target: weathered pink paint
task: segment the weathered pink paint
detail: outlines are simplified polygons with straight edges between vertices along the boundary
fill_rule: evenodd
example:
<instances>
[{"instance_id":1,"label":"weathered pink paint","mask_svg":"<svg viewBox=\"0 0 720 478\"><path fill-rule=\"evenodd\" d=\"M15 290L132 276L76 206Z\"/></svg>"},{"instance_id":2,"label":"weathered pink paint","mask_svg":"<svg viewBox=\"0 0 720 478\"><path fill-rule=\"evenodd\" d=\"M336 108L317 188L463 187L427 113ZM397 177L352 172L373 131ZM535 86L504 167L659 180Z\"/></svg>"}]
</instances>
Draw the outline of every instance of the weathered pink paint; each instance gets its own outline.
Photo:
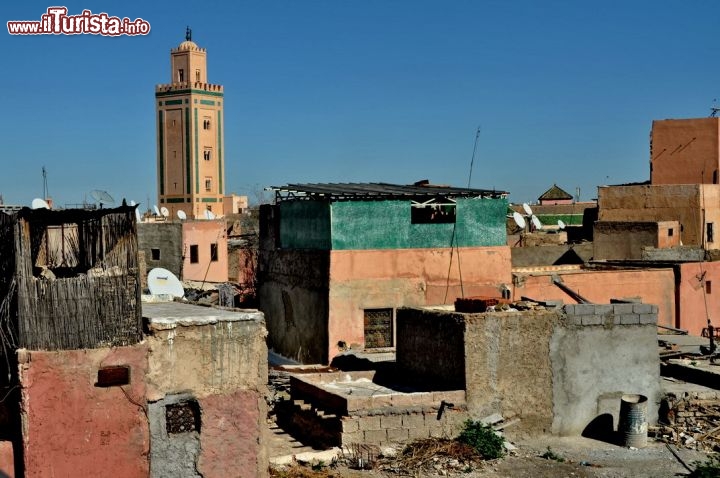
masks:
<instances>
[{"instance_id":1,"label":"weathered pink paint","mask_svg":"<svg viewBox=\"0 0 720 478\"><path fill-rule=\"evenodd\" d=\"M184 222L182 227L183 243L183 280L215 282L228 282L228 256L226 224L224 220L196 220ZM190 250L193 245L198 246L198 261L193 264ZM217 244L217 258L211 258L211 244Z\"/></svg>"},{"instance_id":2,"label":"weathered pink paint","mask_svg":"<svg viewBox=\"0 0 720 478\"><path fill-rule=\"evenodd\" d=\"M12 442L8 441L0 441L0 477L5 478L15 478L14 467L14 462L13 449Z\"/></svg>"},{"instance_id":3,"label":"weathered pink paint","mask_svg":"<svg viewBox=\"0 0 720 478\"><path fill-rule=\"evenodd\" d=\"M342 341L349 345L364 345L364 309L450 304L458 297L480 295L500 296L500 284L511 284L511 259L509 246L490 247L464 247L452 251L448 248L369 250L331 250L330 270L328 336L330 360L341 351L337 344Z\"/></svg>"},{"instance_id":4,"label":"weathered pink paint","mask_svg":"<svg viewBox=\"0 0 720 478\"><path fill-rule=\"evenodd\" d=\"M673 269L613 270L594 271L590 270L574 271L521 272L517 269L513 272L517 277L512 288L514 300L523 296L539 300L562 300L566 303L576 303L569 295L551 282L553 274L559 275L565 285L591 302L601 304L608 304L611 298L640 297L643 303L658 305L658 324L675 327L675 282Z\"/></svg>"},{"instance_id":5,"label":"weathered pink paint","mask_svg":"<svg viewBox=\"0 0 720 478\"><path fill-rule=\"evenodd\" d=\"M679 319L676 326L680 328L688 330L690 334L698 335L702 333L703 328L707 327L707 321L709 316L714 327L720 327L720 302L716 296L720 296L720 262L700 262L680 264L679 301Z\"/></svg>"},{"instance_id":6,"label":"weathered pink paint","mask_svg":"<svg viewBox=\"0 0 720 478\"><path fill-rule=\"evenodd\" d=\"M129 347L49 352L20 350L20 384L22 388L21 417L23 421L24 464L26 477L105 476L135 478L149 475L149 433L145 407L145 376L147 369L147 347L143 344ZM95 386L98 370L101 366L129 365L132 371L129 385L103 388Z\"/></svg>"},{"instance_id":7,"label":"weathered pink paint","mask_svg":"<svg viewBox=\"0 0 720 478\"><path fill-rule=\"evenodd\" d=\"M261 414L260 401L264 399L259 392L250 390L240 390L224 395L212 395L199 400L202 411L202 425L201 436L202 446L197 469L204 478L213 478L261 476L267 476L267 460L257 438L263 434L260 425L265 419Z\"/></svg>"}]
</instances>

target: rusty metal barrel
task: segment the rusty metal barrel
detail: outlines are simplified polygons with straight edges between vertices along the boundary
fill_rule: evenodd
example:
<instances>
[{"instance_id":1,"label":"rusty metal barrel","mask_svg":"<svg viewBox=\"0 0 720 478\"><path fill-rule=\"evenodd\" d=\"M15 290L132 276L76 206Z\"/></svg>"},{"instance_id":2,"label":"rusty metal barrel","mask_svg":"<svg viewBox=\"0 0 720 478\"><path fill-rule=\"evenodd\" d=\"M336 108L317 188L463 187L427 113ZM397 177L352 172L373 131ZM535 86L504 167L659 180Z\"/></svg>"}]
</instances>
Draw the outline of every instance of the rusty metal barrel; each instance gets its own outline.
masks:
<instances>
[{"instance_id":1,"label":"rusty metal barrel","mask_svg":"<svg viewBox=\"0 0 720 478\"><path fill-rule=\"evenodd\" d=\"M638 448L644 448L647 444L648 423L647 422L647 396L636 394L626 394L621 397L621 403L618 427L618 432L624 446Z\"/></svg>"}]
</instances>

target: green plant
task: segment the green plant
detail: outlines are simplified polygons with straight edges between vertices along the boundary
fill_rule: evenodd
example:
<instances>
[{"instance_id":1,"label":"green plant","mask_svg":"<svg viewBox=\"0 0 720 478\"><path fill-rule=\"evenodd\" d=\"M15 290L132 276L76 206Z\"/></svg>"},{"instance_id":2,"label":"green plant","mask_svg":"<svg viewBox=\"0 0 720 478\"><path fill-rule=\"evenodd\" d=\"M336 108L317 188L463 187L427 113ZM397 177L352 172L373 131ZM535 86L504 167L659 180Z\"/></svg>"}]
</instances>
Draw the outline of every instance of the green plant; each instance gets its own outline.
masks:
<instances>
[{"instance_id":1,"label":"green plant","mask_svg":"<svg viewBox=\"0 0 720 478\"><path fill-rule=\"evenodd\" d=\"M563 457L552 451L550 447L548 447L547 450L541 457L550 460L552 460L563 463L565 460Z\"/></svg>"},{"instance_id":2,"label":"green plant","mask_svg":"<svg viewBox=\"0 0 720 478\"><path fill-rule=\"evenodd\" d=\"M720 477L720 455L712 455L704 462L694 462L695 470L688 476L691 478L716 478Z\"/></svg>"},{"instance_id":3,"label":"green plant","mask_svg":"<svg viewBox=\"0 0 720 478\"><path fill-rule=\"evenodd\" d=\"M478 422L469 420L465 422L464 427L458 438L459 441L468 444L474 448L486 459L494 459L502 457L504 453L504 439L500 436L488 425Z\"/></svg>"}]
</instances>

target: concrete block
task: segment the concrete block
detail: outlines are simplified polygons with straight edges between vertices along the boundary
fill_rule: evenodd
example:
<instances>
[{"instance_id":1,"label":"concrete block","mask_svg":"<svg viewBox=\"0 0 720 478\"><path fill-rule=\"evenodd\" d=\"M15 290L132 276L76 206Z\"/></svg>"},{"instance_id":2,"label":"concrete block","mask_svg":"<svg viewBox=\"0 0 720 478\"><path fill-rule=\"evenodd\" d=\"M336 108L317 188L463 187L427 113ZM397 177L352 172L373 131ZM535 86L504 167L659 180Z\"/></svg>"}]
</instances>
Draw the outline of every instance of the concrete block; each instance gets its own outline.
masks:
<instances>
[{"instance_id":1,"label":"concrete block","mask_svg":"<svg viewBox=\"0 0 720 478\"><path fill-rule=\"evenodd\" d=\"M591 315L596 313L596 308L597 306L593 304L576 304L575 307L575 314L578 315Z\"/></svg>"},{"instance_id":2,"label":"concrete block","mask_svg":"<svg viewBox=\"0 0 720 478\"><path fill-rule=\"evenodd\" d=\"M423 414L412 414L408 415L402 415L402 426L406 428L413 429L425 428L425 419Z\"/></svg>"},{"instance_id":3,"label":"concrete block","mask_svg":"<svg viewBox=\"0 0 720 478\"><path fill-rule=\"evenodd\" d=\"M405 428L401 428L397 429L387 429L387 441L393 443L404 442L409 440L409 430Z\"/></svg>"},{"instance_id":4,"label":"concrete block","mask_svg":"<svg viewBox=\"0 0 720 478\"><path fill-rule=\"evenodd\" d=\"M394 428L402 428L402 415L392 415L390 416L380 416L380 424L381 428L387 429Z\"/></svg>"},{"instance_id":5,"label":"concrete block","mask_svg":"<svg viewBox=\"0 0 720 478\"><path fill-rule=\"evenodd\" d=\"M348 412L351 412L365 409L369 407L370 403L369 399L365 398L349 397L346 400L347 404L347 408Z\"/></svg>"},{"instance_id":6,"label":"concrete block","mask_svg":"<svg viewBox=\"0 0 720 478\"><path fill-rule=\"evenodd\" d=\"M565 305L564 306L564 310L567 315L575 315L575 305L577 304L567 304Z\"/></svg>"},{"instance_id":7,"label":"concrete block","mask_svg":"<svg viewBox=\"0 0 720 478\"><path fill-rule=\"evenodd\" d=\"M639 314L639 323L643 325L652 324L656 324L657 322L657 315L655 314L649 313L647 314Z\"/></svg>"},{"instance_id":8,"label":"concrete block","mask_svg":"<svg viewBox=\"0 0 720 478\"><path fill-rule=\"evenodd\" d=\"M633 313L636 314L648 314L652 312L652 305L650 304L633 304Z\"/></svg>"},{"instance_id":9,"label":"concrete block","mask_svg":"<svg viewBox=\"0 0 720 478\"><path fill-rule=\"evenodd\" d=\"M574 325L578 326L582 325L582 317L584 316L576 315L568 315L568 325Z\"/></svg>"},{"instance_id":10,"label":"concrete block","mask_svg":"<svg viewBox=\"0 0 720 478\"><path fill-rule=\"evenodd\" d=\"M651 305L651 313L656 314L660 313L659 312L659 307L656 305Z\"/></svg>"},{"instance_id":11,"label":"concrete block","mask_svg":"<svg viewBox=\"0 0 720 478\"><path fill-rule=\"evenodd\" d=\"M614 311L613 305L609 304L597 304L599 305L594 305L594 314L599 315L612 314Z\"/></svg>"},{"instance_id":12,"label":"concrete block","mask_svg":"<svg viewBox=\"0 0 720 478\"><path fill-rule=\"evenodd\" d=\"M602 317L598 315L583 315L582 318L582 326L598 325L602 325L603 321Z\"/></svg>"},{"instance_id":13,"label":"concrete block","mask_svg":"<svg viewBox=\"0 0 720 478\"><path fill-rule=\"evenodd\" d=\"M408 429L409 439L413 440L418 439L422 439L427 438L429 437L429 433L428 429L423 426L422 427L412 428Z\"/></svg>"},{"instance_id":14,"label":"concrete block","mask_svg":"<svg viewBox=\"0 0 720 478\"><path fill-rule=\"evenodd\" d=\"M633 307L637 304L615 304L613 305L614 313L618 315L631 314L633 313Z\"/></svg>"},{"instance_id":15,"label":"concrete block","mask_svg":"<svg viewBox=\"0 0 720 478\"><path fill-rule=\"evenodd\" d=\"M457 390L455 391L432 392L433 399L432 397L433 405L440 407L441 400L455 405L459 405L465 402L465 390Z\"/></svg>"},{"instance_id":16,"label":"concrete block","mask_svg":"<svg viewBox=\"0 0 720 478\"><path fill-rule=\"evenodd\" d=\"M348 433L343 433L341 439L343 447L351 444L360 443L364 443L364 432L360 431Z\"/></svg>"},{"instance_id":17,"label":"concrete block","mask_svg":"<svg viewBox=\"0 0 720 478\"><path fill-rule=\"evenodd\" d=\"M364 442L367 444L374 444L378 445L383 444L387 442L387 434L386 430L368 430L364 432Z\"/></svg>"},{"instance_id":18,"label":"concrete block","mask_svg":"<svg viewBox=\"0 0 720 478\"><path fill-rule=\"evenodd\" d=\"M386 394L388 395L372 395L370 402L370 408L379 408L388 407L392 406L392 395Z\"/></svg>"},{"instance_id":19,"label":"concrete block","mask_svg":"<svg viewBox=\"0 0 720 478\"><path fill-rule=\"evenodd\" d=\"M354 418L344 418L341 420L342 432L345 433L355 432L359 430L359 424L358 419Z\"/></svg>"},{"instance_id":20,"label":"concrete block","mask_svg":"<svg viewBox=\"0 0 720 478\"><path fill-rule=\"evenodd\" d=\"M381 430L380 416L366 416L358 419L359 425L360 430L364 431L368 431Z\"/></svg>"},{"instance_id":21,"label":"concrete block","mask_svg":"<svg viewBox=\"0 0 720 478\"><path fill-rule=\"evenodd\" d=\"M415 404L414 399L415 394L411 393L396 393L391 396L391 403L393 407L407 407L411 406Z\"/></svg>"},{"instance_id":22,"label":"concrete block","mask_svg":"<svg viewBox=\"0 0 720 478\"><path fill-rule=\"evenodd\" d=\"M619 325L621 322L620 318L621 316L613 314L607 314L603 316L603 324L607 326L608 325Z\"/></svg>"},{"instance_id":23,"label":"concrete block","mask_svg":"<svg viewBox=\"0 0 720 478\"><path fill-rule=\"evenodd\" d=\"M622 326L623 325L638 325L640 322L640 316L637 314L624 314L620 316Z\"/></svg>"}]
</instances>

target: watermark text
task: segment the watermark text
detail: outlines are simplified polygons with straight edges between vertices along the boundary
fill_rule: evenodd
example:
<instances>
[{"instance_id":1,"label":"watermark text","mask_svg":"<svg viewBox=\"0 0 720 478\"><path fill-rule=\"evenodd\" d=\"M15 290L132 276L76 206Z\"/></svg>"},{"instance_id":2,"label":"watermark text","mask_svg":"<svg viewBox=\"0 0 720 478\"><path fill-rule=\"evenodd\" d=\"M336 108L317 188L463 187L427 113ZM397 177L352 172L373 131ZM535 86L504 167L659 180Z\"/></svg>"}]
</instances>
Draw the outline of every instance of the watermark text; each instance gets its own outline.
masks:
<instances>
[{"instance_id":1,"label":"watermark text","mask_svg":"<svg viewBox=\"0 0 720 478\"><path fill-rule=\"evenodd\" d=\"M87 9L83 10L81 14L75 15L69 15L66 7L57 6L48 8L39 21L7 21L8 33L12 35L46 35L51 34L60 35L90 34L107 36L136 35L147 35L150 31L150 23L140 18L131 21L128 17L122 18L110 16L106 13L93 13Z\"/></svg>"}]
</instances>

